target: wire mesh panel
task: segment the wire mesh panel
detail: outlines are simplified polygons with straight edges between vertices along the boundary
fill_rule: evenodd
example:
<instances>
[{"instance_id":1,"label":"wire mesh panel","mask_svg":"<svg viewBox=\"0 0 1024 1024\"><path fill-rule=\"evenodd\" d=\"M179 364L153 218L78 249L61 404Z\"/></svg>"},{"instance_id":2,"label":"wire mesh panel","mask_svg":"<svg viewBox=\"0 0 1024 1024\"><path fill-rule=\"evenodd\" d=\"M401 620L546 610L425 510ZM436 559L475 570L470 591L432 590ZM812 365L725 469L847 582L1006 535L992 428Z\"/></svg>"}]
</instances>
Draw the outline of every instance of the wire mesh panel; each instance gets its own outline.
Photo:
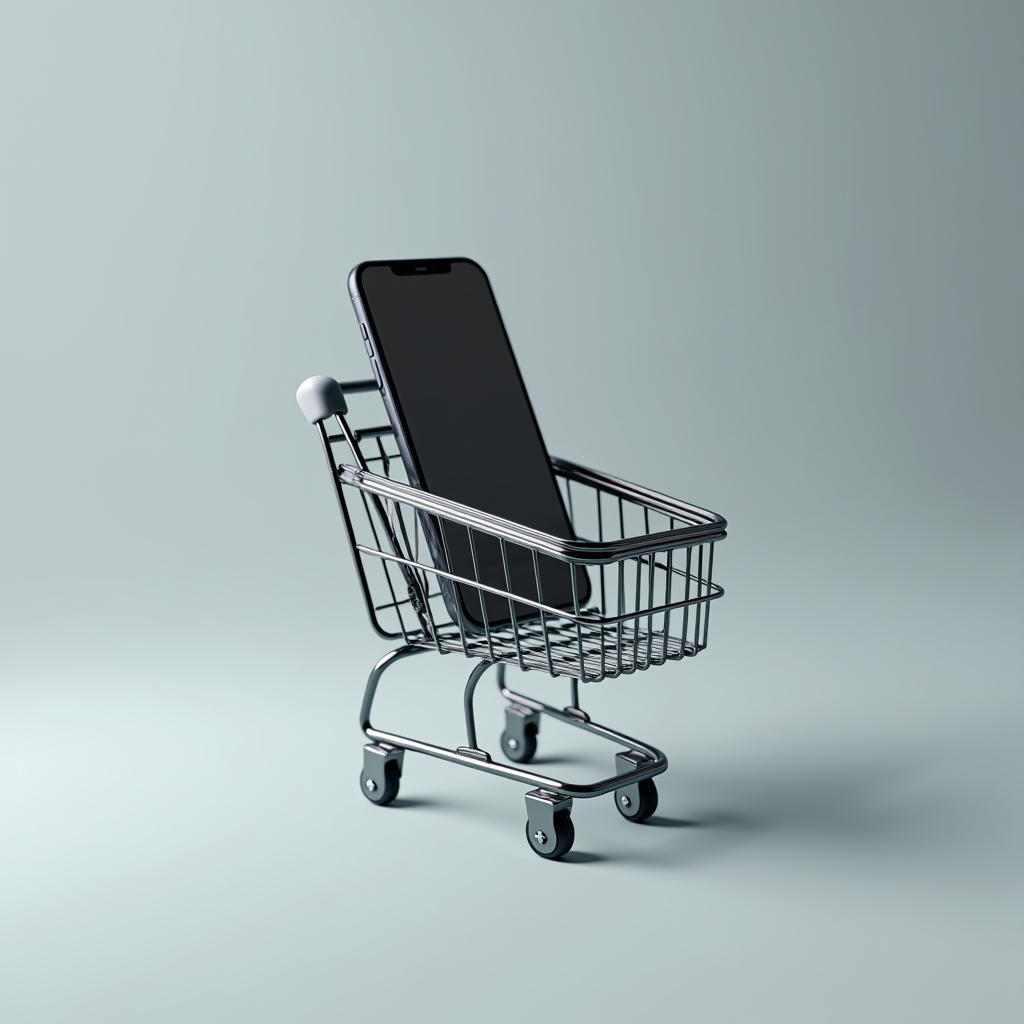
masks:
<instances>
[{"instance_id":1,"label":"wire mesh panel","mask_svg":"<svg viewBox=\"0 0 1024 1024\"><path fill-rule=\"evenodd\" d=\"M353 438L366 468L357 467L344 433L329 433L327 421L319 424L372 623L380 635L409 644L592 682L696 655L707 645L709 604L724 592L713 580L714 545L725 536L725 521L716 514L556 458L551 462L572 524L573 537L555 537L410 487L389 425L355 431Z\"/></svg>"}]
</instances>

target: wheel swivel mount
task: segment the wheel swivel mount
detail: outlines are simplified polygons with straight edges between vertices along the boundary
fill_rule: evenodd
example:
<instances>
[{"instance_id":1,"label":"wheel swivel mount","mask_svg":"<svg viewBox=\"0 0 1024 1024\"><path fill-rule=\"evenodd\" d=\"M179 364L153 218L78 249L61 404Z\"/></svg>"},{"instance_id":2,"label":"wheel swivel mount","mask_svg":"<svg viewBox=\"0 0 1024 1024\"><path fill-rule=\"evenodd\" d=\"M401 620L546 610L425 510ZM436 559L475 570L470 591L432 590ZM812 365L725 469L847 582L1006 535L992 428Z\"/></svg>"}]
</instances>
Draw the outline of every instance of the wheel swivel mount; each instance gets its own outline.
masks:
<instances>
[{"instance_id":1,"label":"wheel swivel mount","mask_svg":"<svg viewBox=\"0 0 1024 1024\"><path fill-rule=\"evenodd\" d=\"M513 692L505 686L505 665L496 665L499 691L508 702L505 708L505 729L500 738L501 752L512 764L499 762L477 744L473 700L477 681L493 663L483 660L474 667L466 686L464 701L468 744L454 750L375 729L370 723L370 713L377 686L385 670L399 660L419 652L420 648L404 647L391 652L379 661L369 676L362 711L362 727L370 741L364 748L364 766L359 780L362 794L379 807L393 803L398 795L405 751L426 754L533 786L525 795L527 816L526 837L530 849L543 859L558 860L571 850L576 835L571 817L573 799L612 795L618 812L629 822L642 823L655 813L659 799L653 777L667 770L667 760L660 750L593 722L579 706L578 681L571 680L571 704L562 710ZM518 766L528 764L536 754L542 716L551 717L627 748L616 753L614 775L595 784L571 784Z\"/></svg>"}]
</instances>

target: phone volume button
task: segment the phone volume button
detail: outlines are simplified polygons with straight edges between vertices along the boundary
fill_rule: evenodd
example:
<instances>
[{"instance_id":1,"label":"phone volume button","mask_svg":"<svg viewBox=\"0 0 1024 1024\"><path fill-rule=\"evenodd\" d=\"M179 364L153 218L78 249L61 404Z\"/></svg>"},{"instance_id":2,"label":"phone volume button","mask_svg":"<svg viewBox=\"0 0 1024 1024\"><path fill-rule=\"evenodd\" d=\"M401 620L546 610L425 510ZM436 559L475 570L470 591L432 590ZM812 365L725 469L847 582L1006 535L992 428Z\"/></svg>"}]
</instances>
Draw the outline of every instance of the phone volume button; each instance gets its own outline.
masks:
<instances>
[{"instance_id":1,"label":"phone volume button","mask_svg":"<svg viewBox=\"0 0 1024 1024\"><path fill-rule=\"evenodd\" d=\"M371 364L376 382L379 389L383 388L382 380L378 364L376 359L371 358Z\"/></svg>"}]
</instances>

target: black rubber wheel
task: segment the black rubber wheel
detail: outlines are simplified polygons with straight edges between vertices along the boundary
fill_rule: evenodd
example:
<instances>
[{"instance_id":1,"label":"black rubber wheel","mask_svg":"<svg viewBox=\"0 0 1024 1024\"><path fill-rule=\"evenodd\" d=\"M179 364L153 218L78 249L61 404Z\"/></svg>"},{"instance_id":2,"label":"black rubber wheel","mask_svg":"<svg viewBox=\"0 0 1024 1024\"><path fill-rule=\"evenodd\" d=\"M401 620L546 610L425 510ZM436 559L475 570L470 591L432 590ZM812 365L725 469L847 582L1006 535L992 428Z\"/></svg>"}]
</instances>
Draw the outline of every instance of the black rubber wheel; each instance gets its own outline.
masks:
<instances>
[{"instance_id":1,"label":"black rubber wheel","mask_svg":"<svg viewBox=\"0 0 1024 1024\"><path fill-rule=\"evenodd\" d=\"M635 823L641 823L655 813L658 805L658 793L653 779L646 779L637 785L639 800L629 797L622 791L618 791L614 794L616 808L624 818ZM628 807L623 801L624 797L629 800Z\"/></svg>"},{"instance_id":2,"label":"black rubber wheel","mask_svg":"<svg viewBox=\"0 0 1024 1024\"><path fill-rule=\"evenodd\" d=\"M507 732L503 732L501 739L502 750L509 759L520 764L528 763L535 755L537 750L537 730L535 725L528 725L525 730L525 737L522 741L517 737L511 737ZM510 739L517 744L514 748L509 746Z\"/></svg>"},{"instance_id":3,"label":"black rubber wheel","mask_svg":"<svg viewBox=\"0 0 1024 1024\"><path fill-rule=\"evenodd\" d=\"M360 777L360 787L364 796L373 803L381 806L389 804L398 796L400 781L400 772L397 762L392 761L385 763L384 770L385 781L383 787L377 784L369 785L371 781L364 770Z\"/></svg>"},{"instance_id":4,"label":"black rubber wheel","mask_svg":"<svg viewBox=\"0 0 1024 1024\"><path fill-rule=\"evenodd\" d=\"M560 810L553 815L555 836L543 835L543 843L538 835L539 830L531 829L530 822L526 822L526 836L531 849L539 856L546 859L559 859L571 850L575 837L574 827L569 812Z\"/></svg>"}]
</instances>

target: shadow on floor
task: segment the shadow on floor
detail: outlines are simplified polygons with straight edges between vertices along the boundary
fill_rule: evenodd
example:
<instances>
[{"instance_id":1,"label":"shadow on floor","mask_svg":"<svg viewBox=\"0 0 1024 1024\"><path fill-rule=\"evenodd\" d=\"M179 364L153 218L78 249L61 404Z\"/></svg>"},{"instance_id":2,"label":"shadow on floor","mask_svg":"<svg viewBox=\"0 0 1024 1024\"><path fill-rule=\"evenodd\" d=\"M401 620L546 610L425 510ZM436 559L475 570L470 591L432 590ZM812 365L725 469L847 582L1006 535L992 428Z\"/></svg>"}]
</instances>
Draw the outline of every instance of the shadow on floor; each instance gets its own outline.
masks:
<instances>
[{"instance_id":1,"label":"shadow on floor","mask_svg":"<svg viewBox=\"0 0 1024 1024\"><path fill-rule=\"evenodd\" d=\"M425 807L436 808L441 807L450 806L450 802L443 800L432 798L420 798L418 797L410 798L396 797L388 807L398 809L407 809Z\"/></svg>"},{"instance_id":2,"label":"shadow on floor","mask_svg":"<svg viewBox=\"0 0 1024 1024\"><path fill-rule=\"evenodd\" d=\"M985 864L998 846L992 808L982 799L966 800L961 766L948 750L916 746L910 742L899 748L868 743L853 750L815 741L797 749L752 751L742 762L679 766L658 780L661 809L631 835L628 850L618 840L605 846L612 833L577 836L605 860L623 863L687 867L757 847L787 848L796 856L820 860L877 862L914 870L923 865Z\"/></svg>"}]
</instances>

